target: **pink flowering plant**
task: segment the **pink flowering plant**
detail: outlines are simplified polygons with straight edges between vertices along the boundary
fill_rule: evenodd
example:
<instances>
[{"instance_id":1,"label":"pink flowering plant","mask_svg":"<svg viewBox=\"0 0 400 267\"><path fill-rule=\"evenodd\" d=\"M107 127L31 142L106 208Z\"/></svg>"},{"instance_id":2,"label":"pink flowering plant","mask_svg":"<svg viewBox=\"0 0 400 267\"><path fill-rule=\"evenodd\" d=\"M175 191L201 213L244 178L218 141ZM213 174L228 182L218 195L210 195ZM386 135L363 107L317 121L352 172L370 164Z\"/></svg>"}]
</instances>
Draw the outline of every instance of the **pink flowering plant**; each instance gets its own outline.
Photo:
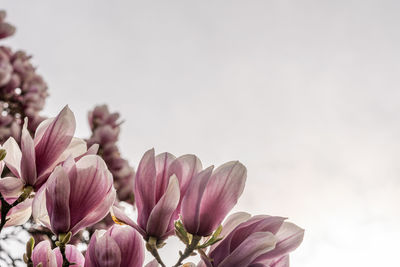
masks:
<instances>
[{"instance_id":1,"label":"pink flowering plant","mask_svg":"<svg viewBox=\"0 0 400 267\"><path fill-rule=\"evenodd\" d=\"M185 246L184 251L177 251L176 264L172 266L197 266L188 259L195 254L200 255L199 267L284 267L289 266L289 254L301 244L304 230L280 216L252 215L245 212L229 214L243 193L247 176L246 167L238 161L230 161L218 167L203 167L200 159L193 155L175 156L167 152L156 155L154 148L145 152L135 171L119 152L118 143L120 128L119 113L109 113L107 106L99 106L89 113L89 124L93 134L86 140L75 136L76 121L73 112L66 105L55 118L47 118L39 115L47 96L47 85L32 66L25 52L13 52L10 48L0 46L0 105L2 112L0 123L0 211L0 266L54 267L78 266L89 267L105 267L109 266L134 267L144 266L146 250L155 258L145 266L167 266L158 253L172 235L178 237ZM13 231L5 233L4 229L18 227L32 236L26 242L26 252L19 261L7 253L3 243L18 237L18 232ZM5 22L6 13L0 11L0 38L8 37L15 32L15 27ZM137 220L130 217L129 209L137 212Z\"/></svg>"}]
</instances>

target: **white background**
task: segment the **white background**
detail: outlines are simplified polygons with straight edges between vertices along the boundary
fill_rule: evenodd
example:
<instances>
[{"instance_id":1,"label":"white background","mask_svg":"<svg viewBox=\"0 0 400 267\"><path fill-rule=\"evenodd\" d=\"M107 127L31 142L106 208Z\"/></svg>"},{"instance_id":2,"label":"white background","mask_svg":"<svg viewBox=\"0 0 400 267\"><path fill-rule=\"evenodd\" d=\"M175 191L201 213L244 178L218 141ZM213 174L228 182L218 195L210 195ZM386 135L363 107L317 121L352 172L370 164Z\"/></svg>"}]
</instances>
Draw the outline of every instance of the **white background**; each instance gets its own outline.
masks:
<instances>
[{"instance_id":1,"label":"white background","mask_svg":"<svg viewBox=\"0 0 400 267\"><path fill-rule=\"evenodd\" d=\"M159 152L168 151L176 155L195 152L207 166L239 158L248 168L247 187L236 209L258 214L282 215L306 229L304 243L292 256L292 267L381 266L400 266L398 255L400 215L398 206L400 199L399 175L400 118L400 63L399 1L366 0L328 1L315 0L237 1L62 1L2 0L1 7L8 11L8 20L19 28L15 37L2 42L33 53L35 63L49 85L50 94L44 114L53 116L67 103L75 113L78 125L77 135L84 137L89 134L85 113L97 103L108 103L112 110L119 110L124 120L120 144L124 154L135 167L143 153L152 146ZM173 243L161 252L169 264L177 257Z\"/></svg>"}]
</instances>

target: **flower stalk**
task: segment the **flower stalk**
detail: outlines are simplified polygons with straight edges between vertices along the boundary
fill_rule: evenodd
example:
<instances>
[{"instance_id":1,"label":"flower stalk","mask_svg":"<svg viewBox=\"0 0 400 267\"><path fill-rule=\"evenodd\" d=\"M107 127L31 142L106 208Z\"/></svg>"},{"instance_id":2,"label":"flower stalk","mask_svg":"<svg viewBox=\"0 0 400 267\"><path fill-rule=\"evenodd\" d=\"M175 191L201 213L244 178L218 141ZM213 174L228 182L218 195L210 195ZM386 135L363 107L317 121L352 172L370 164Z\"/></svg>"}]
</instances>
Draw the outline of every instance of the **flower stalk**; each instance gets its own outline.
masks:
<instances>
[{"instance_id":1,"label":"flower stalk","mask_svg":"<svg viewBox=\"0 0 400 267\"><path fill-rule=\"evenodd\" d=\"M182 265L184 260L193 254L194 250L196 250L199 243L202 237L200 236L193 236L191 241L186 247L183 253L182 252L178 261L173 267L178 267Z\"/></svg>"},{"instance_id":2,"label":"flower stalk","mask_svg":"<svg viewBox=\"0 0 400 267\"><path fill-rule=\"evenodd\" d=\"M157 238L151 236L146 244L146 248L153 256L162 267L166 267L165 263L162 260L158 252L157 242Z\"/></svg>"}]
</instances>

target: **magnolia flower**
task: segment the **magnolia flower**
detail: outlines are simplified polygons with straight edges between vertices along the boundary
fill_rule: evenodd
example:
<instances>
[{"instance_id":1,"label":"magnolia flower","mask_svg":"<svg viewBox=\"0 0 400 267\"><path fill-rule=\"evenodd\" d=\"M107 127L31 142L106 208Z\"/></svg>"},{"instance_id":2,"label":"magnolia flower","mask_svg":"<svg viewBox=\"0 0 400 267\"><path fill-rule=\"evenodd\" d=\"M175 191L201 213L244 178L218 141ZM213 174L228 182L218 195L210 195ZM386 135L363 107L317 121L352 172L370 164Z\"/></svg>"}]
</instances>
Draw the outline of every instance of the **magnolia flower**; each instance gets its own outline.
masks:
<instances>
[{"instance_id":1,"label":"magnolia flower","mask_svg":"<svg viewBox=\"0 0 400 267\"><path fill-rule=\"evenodd\" d=\"M237 161L232 161L222 165L213 171L213 166L210 167L198 173L192 178L186 193L182 199L181 215L183 224L187 232L197 236L208 236L217 228L230 210L234 207L243 191L245 184L247 171L244 165Z\"/></svg>"},{"instance_id":2,"label":"magnolia flower","mask_svg":"<svg viewBox=\"0 0 400 267\"><path fill-rule=\"evenodd\" d=\"M129 267L142 267L144 260L144 248L142 240L138 232L131 227L127 226L114 225L106 231L102 230L95 232L90 241L85 257L85 267Z\"/></svg>"},{"instance_id":3,"label":"magnolia flower","mask_svg":"<svg viewBox=\"0 0 400 267\"><path fill-rule=\"evenodd\" d=\"M170 167L175 158L172 154L165 153L155 156L154 148L145 153L139 164L135 181L135 194L138 216L137 224L128 218L120 209L113 207L114 215L121 221L132 226L140 232L147 241L152 236L158 240L163 240L174 233L174 220L176 220L178 215L176 211L180 198L180 190L178 178L171 173Z\"/></svg>"},{"instance_id":4,"label":"magnolia flower","mask_svg":"<svg viewBox=\"0 0 400 267\"><path fill-rule=\"evenodd\" d=\"M40 124L36 131L33 140L27 129L27 119L25 122L21 136L21 150L16 141L11 137L4 143L3 147L8 152L4 160L7 166L16 177L13 181L9 178L5 187L10 191L14 191L25 186L32 186L37 191L46 181L50 174L57 165L71 156L76 157L86 152L86 144L83 140L73 137L75 129L75 119L73 114L67 105L55 118L46 120Z\"/></svg>"},{"instance_id":5,"label":"magnolia flower","mask_svg":"<svg viewBox=\"0 0 400 267\"><path fill-rule=\"evenodd\" d=\"M63 261L62 255L59 248L52 250L50 242L46 240L41 242L37 244L33 250L31 258L34 267L39 266L37 265L42 264L42 267L62 267ZM84 267L84 257L80 251L74 246L70 245L66 245L65 252L66 257L69 262L74 264L69 266Z\"/></svg>"},{"instance_id":6,"label":"magnolia flower","mask_svg":"<svg viewBox=\"0 0 400 267\"><path fill-rule=\"evenodd\" d=\"M27 199L27 200L19 204L11 209L7 214L6 220L7 220L4 227L14 226L17 225L21 225L27 222L29 219L31 215L32 205L32 199ZM5 197L4 199L10 204L11 204L18 198L14 197ZM1 209L1 202L0 204L0 211Z\"/></svg>"},{"instance_id":7,"label":"magnolia flower","mask_svg":"<svg viewBox=\"0 0 400 267\"><path fill-rule=\"evenodd\" d=\"M99 156L93 155L85 155L76 162L71 158L64 162L62 166L58 166L50 176L44 187L38 192L33 204L34 214L34 218L42 223L56 234L64 234L70 232L74 234L84 228L94 224L104 218L108 213L115 199L115 192L112 177L104 162Z\"/></svg>"},{"instance_id":8,"label":"magnolia flower","mask_svg":"<svg viewBox=\"0 0 400 267\"><path fill-rule=\"evenodd\" d=\"M225 236L223 240L212 246L208 254L208 258L203 257L203 263L199 266L216 267L242 266L257 267L280 267L289 266L288 254L299 246L303 238L304 230L291 223L284 222L285 218L272 216L252 216L246 213L235 213L229 217L223 227L221 235Z\"/></svg>"}]
</instances>

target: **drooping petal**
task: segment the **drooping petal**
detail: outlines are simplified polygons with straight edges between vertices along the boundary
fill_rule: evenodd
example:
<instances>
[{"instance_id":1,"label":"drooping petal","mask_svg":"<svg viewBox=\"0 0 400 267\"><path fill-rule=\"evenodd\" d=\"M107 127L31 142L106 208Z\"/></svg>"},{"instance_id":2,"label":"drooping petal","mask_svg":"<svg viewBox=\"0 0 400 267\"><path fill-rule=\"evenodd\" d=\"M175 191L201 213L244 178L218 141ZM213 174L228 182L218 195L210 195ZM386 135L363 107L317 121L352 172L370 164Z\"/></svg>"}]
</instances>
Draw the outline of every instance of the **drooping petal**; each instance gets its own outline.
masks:
<instances>
[{"instance_id":1,"label":"drooping petal","mask_svg":"<svg viewBox=\"0 0 400 267\"><path fill-rule=\"evenodd\" d=\"M24 224L28 221L31 216L32 208L32 199L27 199L10 210L7 215L7 219L8 219L5 225L5 227L20 225Z\"/></svg>"},{"instance_id":2,"label":"drooping petal","mask_svg":"<svg viewBox=\"0 0 400 267\"><path fill-rule=\"evenodd\" d=\"M56 257L53 251L52 251L50 242L46 240L41 242L36 245L32 253L32 257L33 266L38 266L41 262L43 267L57 267L57 264Z\"/></svg>"},{"instance_id":3,"label":"drooping petal","mask_svg":"<svg viewBox=\"0 0 400 267\"><path fill-rule=\"evenodd\" d=\"M138 217L137 221L139 226L143 229L146 229L148 217L149 217L152 210L156 203L155 196L156 176L155 155L154 148L145 153L140 162L136 173L134 189L135 195L136 204L138 212Z\"/></svg>"},{"instance_id":4,"label":"drooping petal","mask_svg":"<svg viewBox=\"0 0 400 267\"><path fill-rule=\"evenodd\" d=\"M21 140L21 149L22 153L21 164L21 177L27 185L31 185L31 186L35 185L37 176L36 167L35 151L34 144L32 137L27 129L28 123L28 119L26 118L22 129Z\"/></svg>"},{"instance_id":5,"label":"drooping petal","mask_svg":"<svg viewBox=\"0 0 400 267\"><path fill-rule=\"evenodd\" d=\"M73 264L69 266L82 267L83 267L85 262L85 259L81 252L75 246L71 245L66 245L65 251L65 255L67 259L70 263L74 263ZM58 247L53 250L56 256L57 266L61 267L63 263L63 258L61 253L59 247Z\"/></svg>"},{"instance_id":6,"label":"drooping petal","mask_svg":"<svg viewBox=\"0 0 400 267\"><path fill-rule=\"evenodd\" d=\"M51 123L47 124L45 129L42 129L35 139L35 150L38 176L41 176L42 173L46 173L48 168L52 166L53 164L70 144L75 130L75 118L71 110L66 106L57 116ZM43 134L40 133L44 130Z\"/></svg>"},{"instance_id":7,"label":"drooping petal","mask_svg":"<svg viewBox=\"0 0 400 267\"><path fill-rule=\"evenodd\" d=\"M68 233L70 229L71 222L70 221L70 209L69 205L70 195L70 181L66 173L63 168L59 166L54 171L48 180L48 184L46 190L46 203L47 211L49 215L51 224L51 228L53 233L57 234L64 233Z\"/></svg>"},{"instance_id":8,"label":"drooping petal","mask_svg":"<svg viewBox=\"0 0 400 267\"><path fill-rule=\"evenodd\" d=\"M267 232L256 232L252 234L243 242L227 257L219 264L216 266L221 267L246 266L253 262L254 259L263 254L274 249L275 248L276 240L275 236L271 233Z\"/></svg>"},{"instance_id":9,"label":"drooping petal","mask_svg":"<svg viewBox=\"0 0 400 267\"><path fill-rule=\"evenodd\" d=\"M145 229L140 228L134 221L127 216L123 210L118 207L114 205L111 210L111 215L120 223L122 223L128 225L132 227L136 230L137 230L145 239L146 235Z\"/></svg>"},{"instance_id":10,"label":"drooping petal","mask_svg":"<svg viewBox=\"0 0 400 267\"><path fill-rule=\"evenodd\" d=\"M165 192L152 211L149 217L146 231L149 236L157 237L162 238L165 233L169 230L168 227L170 225L170 221L178 205L180 197L180 190L178 181L177 176L173 175L169 182L168 186ZM177 219L176 217L172 219Z\"/></svg>"},{"instance_id":11,"label":"drooping petal","mask_svg":"<svg viewBox=\"0 0 400 267\"><path fill-rule=\"evenodd\" d=\"M5 149L7 153L6 152L6 156L4 159L4 163L5 161L6 165L15 176L20 177L21 177L21 163L22 153L17 143L14 138L10 137L3 145L3 149Z\"/></svg>"},{"instance_id":12,"label":"drooping petal","mask_svg":"<svg viewBox=\"0 0 400 267\"><path fill-rule=\"evenodd\" d=\"M301 228L294 224L289 222L284 222L281 227L277 233L276 236L278 240L275 249L271 251L260 256L255 262L263 262L279 257L283 256L289 253L297 248L301 243L303 239L304 235L304 229Z\"/></svg>"},{"instance_id":13,"label":"drooping petal","mask_svg":"<svg viewBox=\"0 0 400 267\"><path fill-rule=\"evenodd\" d=\"M211 250L209 254L211 258L213 258L215 262L220 262L230 254L246 240L252 233L259 232L268 232L274 234L278 231L282 224L285 218L272 216L263 215L259 215L251 218L246 221L241 223L228 234L223 240L219 242L215 248Z\"/></svg>"},{"instance_id":14,"label":"drooping petal","mask_svg":"<svg viewBox=\"0 0 400 267\"><path fill-rule=\"evenodd\" d=\"M138 232L130 226L113 225L107 232L113 239L117 244L121 252L121 262L120 266L139 267L143 267L144 257L144 247L143 243L142 238Z\"/></svg>"},{"instance_id":15,"label":"drooping petal","mask_svg":"<svg viewBox=\"0 0 400 267\"><path fill-rule=\"evenodd\" d=\"M24 183L22 179L13 177L6 177L1 179L0 180L0 193L5 197L15 197L20 195L23 189L24 185Z\"/></svg>"},{"instance_id":16,"label":"drooping petal","mask_svg":"<svg viewBox=\"0 0 400 267\"><path fill-rule=\"evenodd\" d=\"M237 161L235 162L229 162L222 165L215 170L212 175L203 196L203 199L201 204L200 217L201 224L198 231L202 233L206 233L210 234L210 230L215 230L225 217L230 210L234 207L242 193L245 185L247 171L244 165ZM213 215L214 216L209 216L211 210Z\"/></svg>"},{"instance_id":17,"label":"drooping petal","mask_svg":"<svg viewBox=\"0 0 400 267\"><path fill-rule=\"evenodd\" d=\"M223 225L222 230L220 234L220 236L225 238L235 228L240 224L246 221L251 218L251 214L244 212L237 212L228 216ZM210 253L222 242L218 242L210 247L209 253Z\"/></svg>"},{"instance_id":18,"label":"drooping petal","mask_svg":"<svg viewBox=\"0 0 400 267\"><path fill-rule=\"evenodd\" d=\"M208 183L212 174L213 166L210 167L197 174L192 180L184 197L182 201L181 212L183 223L187 231L192 234L197 234L200 226L200 210L203 197ZM211 209L208 216L215 216L214 211L210 215Z\"/></svg>"}]
</instances>

